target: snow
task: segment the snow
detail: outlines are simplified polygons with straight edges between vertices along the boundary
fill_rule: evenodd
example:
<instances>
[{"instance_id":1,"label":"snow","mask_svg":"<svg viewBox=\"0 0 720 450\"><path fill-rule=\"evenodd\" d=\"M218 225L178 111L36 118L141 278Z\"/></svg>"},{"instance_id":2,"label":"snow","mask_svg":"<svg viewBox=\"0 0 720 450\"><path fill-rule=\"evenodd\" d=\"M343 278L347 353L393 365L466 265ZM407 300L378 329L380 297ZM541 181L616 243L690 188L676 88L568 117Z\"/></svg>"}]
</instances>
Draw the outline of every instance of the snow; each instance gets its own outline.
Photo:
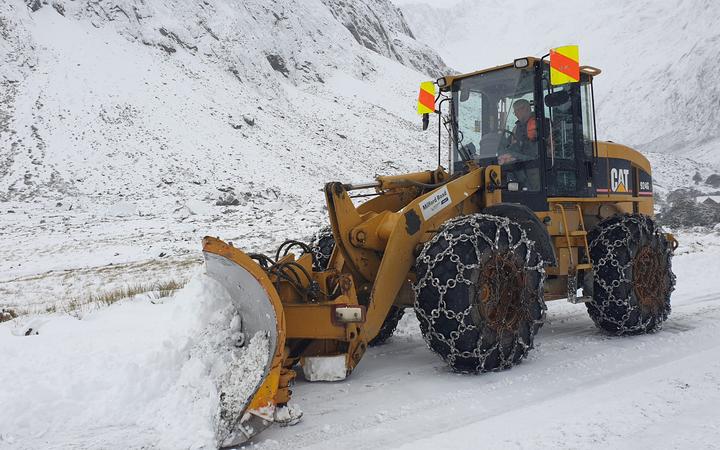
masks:
<instances>
[{"instance_id":1,"label":"snow","mask_svg":"<svg viewBox=\"0 0 720 450\"><path fill-rule=\"evenodd\" d=\"M221 287L203 275L197 275L185 288L173 297L160 302L144 296L124 301L86 315L81 320L60 313L39 318L19 318L0 327L0 351L5 362L0 368L0 405L0 448L26 449L57 448L216 448L218 439L239 416L242 402L250 397L262 378L269 355L268 338L257 333L241 348L236 348L235 312ZM34 333L26 337L27 329L32 329Z\"/></svg>"},{"instance_id":2,"label":"snow","mask_svg":"<svg viewBox=\"0 0 720 450\"><path fill-rule=\"evenodd\" d=\"M435 135L423 132L414 108L418 85L429 76L363 47L321 1L245 2L221 1L209 6L158 0L139 6L132 2L65 2L64 16L48 5L31 14L21 0L0 3L0 15L6 19L9 53L3 56L24 75L21 83L3 82L0 99L0 234L0 305L38 313L78 298L149 280L186 279L199 261L199 245L204 235L221 236L250 251L272 251L286 238L306 239L328 222L321 187L328 181L369 181L377 174L424 170L435 165ZM287 77L269 67L266 55L281 54L289 67ZM406 61L426 47L409 48L407 42L395 52ZM187 50L158 31L162 28L198 50ZM238 205L216 205L229 194L238 199ZM391 42L396 33L392 21L384 26ZM128 19L120 10L132 12L135 5L140 19ZM170 55L159 44L177 47Z\"/></svg>"},{"instance_id":3,"label":"snow","mask_svg":"<svg viewBox=\"0 0 720 450\"><path fill-rule=\"evenodd\" d=\"M414 38L388 1L217 0L212 2L55 0L32 14L21 0L0 1L0 269L0 305L28 314L0 324L0 449L69 448L215 448L220 429L220 391L227 386L238 400L256 383L264 337L254 336L242 351L234 348L236 316L213 284L200 275L202 236L219 236L248 251L273 251L286 238L308 239L328 220L320 187L327 181L364 182L375 176L435 168L436 122L423 134L415 110L418 83L448 69L439 54L455 69L466 71L508 62L519 55L541 55L554 45L580 43L582 61L604 69L596 85L600 137L640 147L652 162L655 188L661 194L689 185L710 196L714 190L691 179L718 173L719 137L712 114L718 103L718 4L707 0L615 3L425 1L420 8L401 1ZM527 360L510 371L473 376L453 374L427 349L410 310L387 345L370 349L349 378L337 383L311 383L299 376L292 399L304 412L304 420L294 427L272 427L255 438L248 448L720 448L717 404L720 399L720 291L715 275L720 271L720 229L674 231L680 243L673 265L678 278L671 317L659 334L624 338L609 337L596 330L582 305L549 302L548 320ZM189 280L187 287L167 299L148 294L67 314L71 303L138 283ZM224 409L232 416L237 402L228 401ZM351 26L363 27L359 42ZM272 69L271 58L285 67Z\"/></svg>"},{"instance_id":4,"label":"snow","mask_svg":"<svg viewBox=\"0 0 720 450\"><path fill-rule=\"evenodd\" d=\"M303 375L307 381L339 381L345 379L347 375L346 360L345 355L328 356L305 357L303 363Z\"/></svg>"},{"instance_id":5,"label":"snow","mask_svg":"<svg viewBox=\"0 0 720 450\"><path fill-rule=\"evenodd\" d=\"M713 195L709 196L698 196L695 198L696 202L701 203L706 202L704 201L710 200L716 203L720 203L720 196L718 195Z\"/></svg>"},{"instance_id":6,"label":"snow","mask_svg":"<svg viewBox=\"0 0 720 450\"><path fill-rule=\"evenodd\" d=\"M673 263L678 279L671 317L658 334L630 337L609 337L594 327L583 306L559 301L549 302L548 318L527 360L509 371L474 376L454 374L425 345L411 309L407 312L394 336L383 346L371 348L347 380L333 383L311 383L300 377L293 388L293 402L304 411L303 421L293 427L270 427L246 446L257 449L298 448L477 448L478 442L489 448L640 448L660 445L666 448L718 448L720 430L715 409L720 397L720 290L713 276L720 271L720 234L681 232L677 236L681 244ZM236 376L238 367L251 367L227 350L234 336L232 311L212 282L197 274L183 291L161 301L141 296L87 314L80 320L61 313L15 319L0 325L0 351L6 363L0 366L0 448L96 448L101 447L214 448L220 385L240 384L233 390L240 399L256 379ZM243 357L252 359L260 355L251 351ZM31 327L39 334L23 335Z\"/></svg>"}]
</instances>

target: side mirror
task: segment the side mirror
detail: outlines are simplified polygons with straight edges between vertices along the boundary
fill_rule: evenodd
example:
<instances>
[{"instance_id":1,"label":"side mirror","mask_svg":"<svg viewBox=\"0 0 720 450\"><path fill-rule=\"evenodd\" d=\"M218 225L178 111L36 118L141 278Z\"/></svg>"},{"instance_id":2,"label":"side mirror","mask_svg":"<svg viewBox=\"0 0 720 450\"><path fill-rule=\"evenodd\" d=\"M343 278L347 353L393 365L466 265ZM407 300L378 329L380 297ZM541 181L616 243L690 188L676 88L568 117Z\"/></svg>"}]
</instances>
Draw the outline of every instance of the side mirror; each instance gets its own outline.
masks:
<instances>
[{"instance_id":1,"label":"side mirror","mask_svg":"<svg viewBox=\"0 0 720 450\"><path fill-rule=\"evenodd\" d=\"M470 90L468 89L461 89L459 98L460 102L464 102L468 100L470 95Z\"/></svg>"},{"instance_id":2,"label":"side mirror","mask_svg":"<svg viewBox=\"0 0 720 450\"><path fill-rule=\"evenodd\" d=\"M568 92L564 90L562 90L555 92L551 93L545 96L544 101L545 101L545 105L551 108L556 107L562 105L566 103L570 100L570 96Z\"/></svg>"},{"instance_id":3,"label":"side mirror","mask_svg":"<svg viewBox=\"0 0 720 450\"><path fill-rule=\"evenodd\" d=\"M423 131L427 130L427 129L429 125L429 113L426 113L422 115L422 129Z\"/></svg>"}]
</instances>

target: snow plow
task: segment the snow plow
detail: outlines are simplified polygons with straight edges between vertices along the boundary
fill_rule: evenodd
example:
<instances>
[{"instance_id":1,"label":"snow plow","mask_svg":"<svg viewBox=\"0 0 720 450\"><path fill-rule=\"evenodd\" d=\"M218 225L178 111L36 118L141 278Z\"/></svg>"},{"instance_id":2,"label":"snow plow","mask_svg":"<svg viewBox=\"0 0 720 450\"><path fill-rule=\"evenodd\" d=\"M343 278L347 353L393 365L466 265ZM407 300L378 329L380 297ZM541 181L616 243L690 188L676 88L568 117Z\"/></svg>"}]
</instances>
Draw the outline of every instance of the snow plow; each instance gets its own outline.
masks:
<instances>
[{"instance_id":1,"label":"snow plow","mask_svg":"<svg viewBox=\"0 0 720 450\"><path fill-rule=\"evenodd\" d=\"M428 109L438 115L438 135L444 123L452 145L447 168L407 174L379 177L365 184L326 183L324 190L330 225L310 244L287 240L273 256L246 253L216 238L203 239L207 274L225 287L242 317L238 347L260 332L269 339L270 349L254 392L246 398L219 441L223 447L243 443L273 423L288 424L299 420L299 414L288 406L296 370L302 370L307 381L334 381L346 378L359 363L369 346L381 343L391 335L406 308L413 308L428 347L458 373L478 373L508 369L525 359L544 321L547 301L566 298L570 303L584 303L595 326L614 336L657 332L670 313L670 298L675 281L670 262L678 241L661 231L653 219L653 190L650 164L640 153L622 145L596 140L592 83L600 69L578 66L575 79L551 80L552 65L545 58L526 57L505 65L462 75L447 76L434 82L440 92L420 95ZM359 206L353 198L370 198Z\"/></svg>"}]
</instances>

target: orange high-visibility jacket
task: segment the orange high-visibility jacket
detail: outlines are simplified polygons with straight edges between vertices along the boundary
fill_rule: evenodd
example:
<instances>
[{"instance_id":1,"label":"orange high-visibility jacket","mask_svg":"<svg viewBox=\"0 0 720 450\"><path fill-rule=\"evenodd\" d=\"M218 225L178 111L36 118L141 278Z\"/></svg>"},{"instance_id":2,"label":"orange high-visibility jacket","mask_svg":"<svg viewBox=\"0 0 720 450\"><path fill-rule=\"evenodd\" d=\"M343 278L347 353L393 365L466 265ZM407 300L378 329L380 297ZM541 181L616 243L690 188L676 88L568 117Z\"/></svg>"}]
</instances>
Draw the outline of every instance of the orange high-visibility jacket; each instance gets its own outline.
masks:
<instances>
[{"instance_id":1,"label":"orange high-visibility jacket","mask_svg":"<svg viewBox=\"0 0 720 450\"><path fill-rule=\"evenodd\" d=\"M537 139L537 125L535 117L533 116L534 117L530 117L528 121L526 126L527 136L530 141L536 141Z\"/></svg>"}]
</instances>

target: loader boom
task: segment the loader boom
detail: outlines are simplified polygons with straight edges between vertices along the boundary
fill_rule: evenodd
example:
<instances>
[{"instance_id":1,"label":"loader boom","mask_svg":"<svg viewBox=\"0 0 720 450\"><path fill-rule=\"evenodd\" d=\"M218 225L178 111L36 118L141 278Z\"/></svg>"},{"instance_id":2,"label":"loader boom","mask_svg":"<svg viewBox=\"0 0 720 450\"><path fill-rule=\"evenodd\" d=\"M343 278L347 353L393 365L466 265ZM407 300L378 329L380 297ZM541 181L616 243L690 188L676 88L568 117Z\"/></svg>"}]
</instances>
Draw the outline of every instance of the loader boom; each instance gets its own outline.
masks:
<instances>
[{"instance_id":1,"label":"loader boom","mask_svg":"<svg viewBox=\"0 0 720 450\"><path fill-rule=\"evenodd\" d=\"M369 212L361 215L341 183L330 183L326 185L325 192L331 224L339 251L330 264L335 270L346 271L353 275L357 289L361 292L369 292L369 296L359 301L367 305L367 321L359 328L366 343L377 335L384 320L402 288L408 289L414 277L411 268L417 255L418 245L428 240L439 226L450 218L479 211L487 203L492 204L494 193L487 193L486 198L475 195L485 184L484 176L492 174L496 183L500 183L499 167L477 169L467 174L445 182L431 184L436 173L428 172L425 178L380 177L378 190L385 192L385 196L392 196L395 190L414 188L420 195L398 211ZM428 191L424 186L438 186Z\"/></svg>"}]
</instances>

